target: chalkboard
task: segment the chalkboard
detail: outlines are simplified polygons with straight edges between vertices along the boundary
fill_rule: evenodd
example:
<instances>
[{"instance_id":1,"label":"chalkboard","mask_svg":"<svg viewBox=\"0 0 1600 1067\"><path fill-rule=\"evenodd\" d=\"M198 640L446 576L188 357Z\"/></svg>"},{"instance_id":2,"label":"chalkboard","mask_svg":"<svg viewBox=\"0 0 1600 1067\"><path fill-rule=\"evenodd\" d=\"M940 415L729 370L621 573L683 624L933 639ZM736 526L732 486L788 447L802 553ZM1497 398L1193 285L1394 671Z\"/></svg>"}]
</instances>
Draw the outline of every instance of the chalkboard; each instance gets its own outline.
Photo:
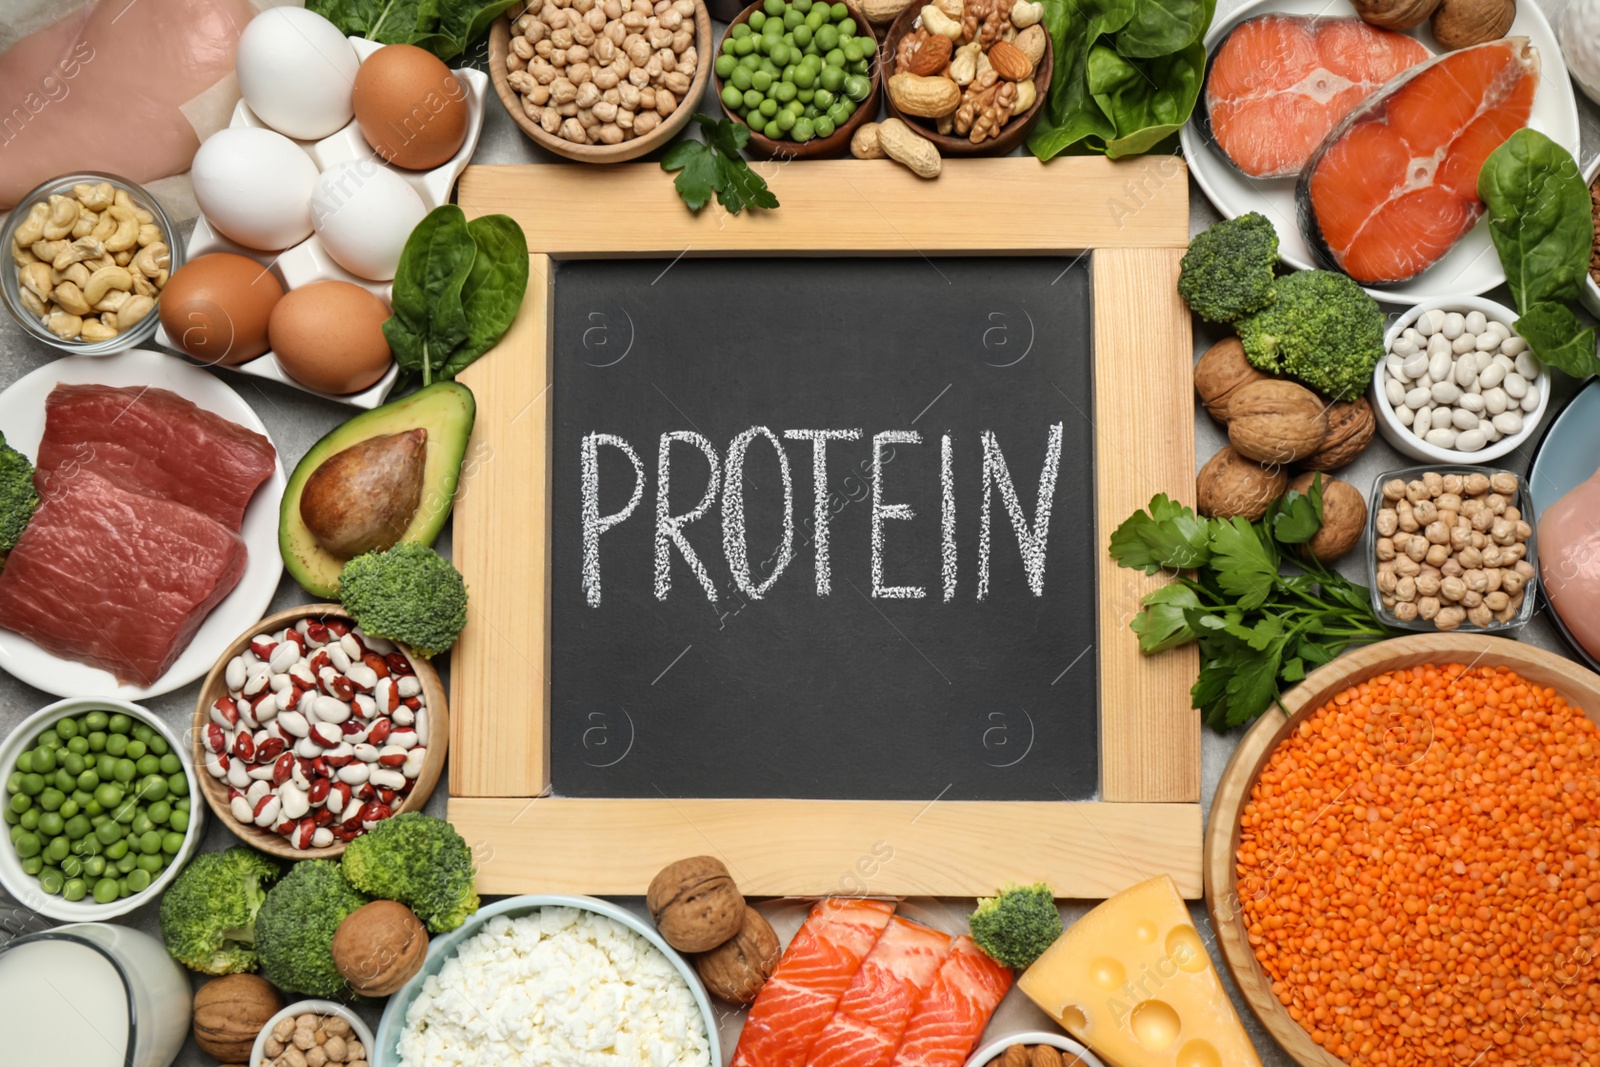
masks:
<instances>
[{"instance_id":1,"label":"chalkboard","mask_svg":"<svg viewBox=\"0 0 1600 1067\"><path fill-rule=\"evenodd\" d=\"M1039 800L1092 799L1098 780L1095 499L1090 286L1087 260L1051 258L564 261L553 265L550 781L557 796ZM825 459L818 523L817 456ZM788 511L792 551L782 553Z\"/></svg>"}]
</instances>

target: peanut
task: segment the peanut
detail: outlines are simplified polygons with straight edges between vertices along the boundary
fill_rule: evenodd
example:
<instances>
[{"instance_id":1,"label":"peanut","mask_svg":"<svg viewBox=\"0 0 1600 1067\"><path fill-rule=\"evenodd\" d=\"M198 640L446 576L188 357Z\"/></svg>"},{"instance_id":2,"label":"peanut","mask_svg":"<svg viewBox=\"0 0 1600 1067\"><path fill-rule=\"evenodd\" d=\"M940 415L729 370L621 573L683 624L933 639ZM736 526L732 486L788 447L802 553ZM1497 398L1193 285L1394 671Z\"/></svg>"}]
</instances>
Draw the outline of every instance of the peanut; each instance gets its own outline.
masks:
<instances>
[{"instance_id":1,"label":"peanut","mask_svg":"<svg viewBox=\"0 0 1600 1067\"><path fill-rule=\"evenodd\" d=\"M902 72L894 74L889 80L889 91L891 99L899 110L913 116L937 119L951 114L960 106L961 92L956 82L940 76L925 77Z\"/></svg>"},{"instance_id":2,"label":"peanut","mask_svg":"<svg viewBox=\"0 0 1600 1067\"><path fill-rule=\"evenodd\" d=\"M850 151L855 158L864 160L885 158L886 155L879 140L879 123L870 122L858 127L851 140Z\"/></svg>"},{"instance_id":3,"label":"peanut","mask_svg":"<svg viewBox=\"0 0 1600 1067\"><path fill-rule=\"evenodd\" d=\"M877 142L883 154L905 166L919 177L930 179L938 176L942 168L942 162L935 145L901 120L892 117L879 124L877 132Z\"/></svg>"}]
</instances>

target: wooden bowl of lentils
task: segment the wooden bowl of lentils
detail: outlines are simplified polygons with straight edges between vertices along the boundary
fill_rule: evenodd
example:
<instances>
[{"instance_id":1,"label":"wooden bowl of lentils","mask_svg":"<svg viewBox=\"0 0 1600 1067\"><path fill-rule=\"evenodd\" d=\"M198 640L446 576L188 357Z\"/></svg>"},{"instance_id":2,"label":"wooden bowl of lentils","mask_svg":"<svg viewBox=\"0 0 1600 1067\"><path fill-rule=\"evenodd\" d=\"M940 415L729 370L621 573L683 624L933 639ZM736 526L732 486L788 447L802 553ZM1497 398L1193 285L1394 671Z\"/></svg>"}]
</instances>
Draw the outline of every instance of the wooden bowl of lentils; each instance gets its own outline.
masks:
<instances>
[{"instance_id":1,"label":"wooden bowl of lentils","mask_svg":"<svg viewBox=\"0 0 1600 1067\"><path fill-rule=\"evenodd\" d=\"M517 7L518 17L496 19L489 38L489 71L497 94L515 123L536 143L553 153L578 162L609 163L633 160L667 144L687 125L710 77L713 55L712 24L701 0L573 0L567 6Z\"/></svg>"}]
</instances>

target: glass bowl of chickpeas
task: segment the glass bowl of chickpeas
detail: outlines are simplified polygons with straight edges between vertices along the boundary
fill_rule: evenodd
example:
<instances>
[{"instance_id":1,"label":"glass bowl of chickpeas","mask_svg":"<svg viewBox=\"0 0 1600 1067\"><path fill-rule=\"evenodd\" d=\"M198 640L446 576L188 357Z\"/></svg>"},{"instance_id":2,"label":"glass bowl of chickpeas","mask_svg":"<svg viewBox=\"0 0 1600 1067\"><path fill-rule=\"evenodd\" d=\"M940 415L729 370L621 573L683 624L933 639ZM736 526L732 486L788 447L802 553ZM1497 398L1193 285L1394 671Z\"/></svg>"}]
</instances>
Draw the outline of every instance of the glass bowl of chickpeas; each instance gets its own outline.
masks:
<instances>
[{"instance_id":1,"label":"glass bowl of chickpeas","mask_svg":"<svg viewBox=\"0 0 1600 1067\"><path fill-rule=\"evenodd\" d=\"M1523 478L1509 471L1485 467L1430 465L1384 471L1374 480L1367 545L1368 581L1374 610L1386 625L1420 632L1455 631L1505 634L1525 626L1536 610L1537 563L1531 513Z\"/></svg>"}]
</instances>

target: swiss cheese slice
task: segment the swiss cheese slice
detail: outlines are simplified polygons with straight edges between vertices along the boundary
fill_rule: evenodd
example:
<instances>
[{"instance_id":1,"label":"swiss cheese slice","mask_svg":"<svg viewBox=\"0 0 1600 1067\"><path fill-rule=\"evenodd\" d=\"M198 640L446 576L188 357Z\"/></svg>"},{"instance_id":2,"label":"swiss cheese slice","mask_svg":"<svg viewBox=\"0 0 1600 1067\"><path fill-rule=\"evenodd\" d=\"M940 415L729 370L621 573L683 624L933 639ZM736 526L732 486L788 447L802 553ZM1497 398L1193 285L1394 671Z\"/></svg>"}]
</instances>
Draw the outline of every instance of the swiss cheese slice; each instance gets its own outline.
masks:
<instances>
[{"instance_id":1,"label":"swiss cheese slice","mask_svg":"<svg viewBox=\"0 0 1600 1067\"><path fill-rule=\"evenodd\" d=\"M1043 1010L1114 1067L1260 1067L1260 1061L1224 989L1173 881L1164 875L1135 886L1104 902L1068 929L1020 978L1016 985Z\"/></svg>"}]
</instances>

